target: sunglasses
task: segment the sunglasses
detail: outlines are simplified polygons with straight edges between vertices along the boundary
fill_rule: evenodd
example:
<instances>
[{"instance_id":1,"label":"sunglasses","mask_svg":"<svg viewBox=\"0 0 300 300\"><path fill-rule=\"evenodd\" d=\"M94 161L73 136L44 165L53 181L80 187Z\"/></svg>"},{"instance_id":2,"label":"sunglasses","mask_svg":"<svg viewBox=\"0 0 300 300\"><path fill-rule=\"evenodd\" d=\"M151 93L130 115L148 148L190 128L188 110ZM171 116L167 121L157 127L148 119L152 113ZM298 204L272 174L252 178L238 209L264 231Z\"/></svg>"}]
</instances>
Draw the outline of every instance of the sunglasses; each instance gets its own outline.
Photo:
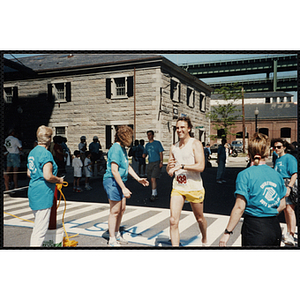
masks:
<instances>
[{"instance_id":1,"label":"sunglasses","mask_svg":"<svg viewBox=\"0 0 300 300\"><path fill-rule=\"evenodd\" d=\"M274 149L281 149L283 147L281 146L274 146Z\"/></svg>"}]
</instances>

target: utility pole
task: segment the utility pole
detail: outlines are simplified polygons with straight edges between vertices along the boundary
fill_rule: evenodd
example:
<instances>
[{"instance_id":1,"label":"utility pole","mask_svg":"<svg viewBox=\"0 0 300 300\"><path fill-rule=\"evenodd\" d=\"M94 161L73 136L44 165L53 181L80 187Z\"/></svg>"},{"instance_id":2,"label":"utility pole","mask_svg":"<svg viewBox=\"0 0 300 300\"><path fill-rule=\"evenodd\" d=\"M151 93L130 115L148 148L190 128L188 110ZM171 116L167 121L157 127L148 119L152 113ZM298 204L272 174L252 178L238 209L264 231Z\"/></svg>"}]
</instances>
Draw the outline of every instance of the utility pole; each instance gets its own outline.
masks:
<instances>
[{"instance_id":1,"label":"utility pole","mask_svg":"<svg viewBox=\"0 0 300 300\"><path fill-rule=\"evenodd\" d=\"M242 115L243 115L242 120L242 124L243 140L243 153L245 153L245 116L244 101L244 89L242 86Z\"/></svg>"}]
</instances>

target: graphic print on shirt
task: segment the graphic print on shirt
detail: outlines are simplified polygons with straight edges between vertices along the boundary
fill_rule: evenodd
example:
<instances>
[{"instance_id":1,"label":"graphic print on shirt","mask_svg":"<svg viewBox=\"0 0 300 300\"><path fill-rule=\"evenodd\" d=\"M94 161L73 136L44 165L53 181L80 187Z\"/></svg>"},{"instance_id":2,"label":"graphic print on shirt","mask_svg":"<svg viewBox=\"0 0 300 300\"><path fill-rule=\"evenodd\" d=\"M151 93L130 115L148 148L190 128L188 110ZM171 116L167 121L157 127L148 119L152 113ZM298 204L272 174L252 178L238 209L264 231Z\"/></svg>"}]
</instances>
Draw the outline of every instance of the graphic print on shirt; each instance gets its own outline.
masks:
<instances>
[{"instance_id":1,"label":"graphic print on shirt","mask_svg":"<svg viewBox=\"0 0 300 300\"><path fill-rule=\"evenodd\" d=\"M178 184L182 185L186 185L187 184L187 180L186 175L182 174L177 176L177 180Z\"/></svg>"},{"instance_id":2,"label":"graphic print on shirt","mask_svg":"<svg viewBox=\"0 0 300 300\"><path fill-rule=\"evenodd\" d=\"M31 174L35 174L37 170L34 163L34 157L30 156L28 159L28 169L29 169Z\"/></svg>"},{"instance_id":3,"label":"graphic print on shirt","mask_svg":"<svg viewBox=\"0 0 300 300\"><path fill-rule=\"evenodd\" d=\"M11 145L11 141L10 140L6 140L5 142L5 146L7 149L13 147Z\"/></svg>"},{"instance_id":4,"label":"graphic print on shirt","mask_svg":"<svg viewBox=\"0 0 300 300\"><path fill-rule=\"evenodd\" d=\"M273 189L277 187L277 184L274 183L269 181L266 181L259 187L264 190L263 193L264 199L262 199L261 198L260 203L266 207L270 208L275 206L280 202L280 198L275 189Z\"/></svg>"}]
</instances>

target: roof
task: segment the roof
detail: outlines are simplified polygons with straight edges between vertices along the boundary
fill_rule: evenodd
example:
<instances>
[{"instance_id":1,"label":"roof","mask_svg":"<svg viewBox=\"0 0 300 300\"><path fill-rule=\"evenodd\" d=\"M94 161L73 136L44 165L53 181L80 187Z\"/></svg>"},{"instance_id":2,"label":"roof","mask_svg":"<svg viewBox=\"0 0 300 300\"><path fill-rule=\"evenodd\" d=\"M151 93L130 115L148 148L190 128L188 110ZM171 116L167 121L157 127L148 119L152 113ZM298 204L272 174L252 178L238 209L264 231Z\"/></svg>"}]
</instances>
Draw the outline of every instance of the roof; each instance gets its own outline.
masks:
<instances>
[{"instance_id":1,"label":"roof","mask_svg":"<svg viewBox=\"0 0 300 300\"><path fill-rule=\"evenodd\" d=\"M35 71L39 71L53 69L51 70L58 69L76 67L92 66L108 64L114 63L121 62L151 58L159 58L163 57L159 55L145 54L89 54L82 53L78 54L48 54L32 56L23 57L11 61L15 62L19 62L29 68Z\"/></svg>"},{"instance_id":2,"label":"roof","mask_svg":"<svg viewBox=\"0 0 300 300\"><path fill-rule=\"evenodd\" d=\"M249 104L245 105L245 119L248 120L255 119L255 115L254 112L257 108L259 111L258 118L261 119L284 119L297 118L298 105L296 103L292 102L288 103L287 102L283 103L270 103L264 104L266 103L258 104ZM242 109L242 105L239 105L239 108Z\"/></svg>"}]
</instances>

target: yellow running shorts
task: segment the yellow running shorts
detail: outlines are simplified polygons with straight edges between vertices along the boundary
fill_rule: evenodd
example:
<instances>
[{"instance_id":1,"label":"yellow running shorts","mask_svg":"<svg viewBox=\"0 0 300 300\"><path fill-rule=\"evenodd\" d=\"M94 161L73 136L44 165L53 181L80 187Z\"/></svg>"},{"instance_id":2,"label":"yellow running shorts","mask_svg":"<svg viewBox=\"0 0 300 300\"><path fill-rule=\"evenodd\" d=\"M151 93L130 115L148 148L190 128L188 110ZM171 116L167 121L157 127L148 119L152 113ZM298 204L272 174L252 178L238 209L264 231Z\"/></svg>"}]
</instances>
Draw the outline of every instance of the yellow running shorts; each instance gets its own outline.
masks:
<instances>
[{"instance_id":1,"label":"yellow running shorts","mask_svg":"<svg viewBox=\"0 0 300 300\"><path fill-rule=\"evenodd\" d=\"M205 189L204 189L197 191L182 191L174 189L173 189L171 193L171 197L174 196L183 196L185 200L186 200L193 203L202 203L204 200L205 193Z\"/></svg>"}]
</instances>

